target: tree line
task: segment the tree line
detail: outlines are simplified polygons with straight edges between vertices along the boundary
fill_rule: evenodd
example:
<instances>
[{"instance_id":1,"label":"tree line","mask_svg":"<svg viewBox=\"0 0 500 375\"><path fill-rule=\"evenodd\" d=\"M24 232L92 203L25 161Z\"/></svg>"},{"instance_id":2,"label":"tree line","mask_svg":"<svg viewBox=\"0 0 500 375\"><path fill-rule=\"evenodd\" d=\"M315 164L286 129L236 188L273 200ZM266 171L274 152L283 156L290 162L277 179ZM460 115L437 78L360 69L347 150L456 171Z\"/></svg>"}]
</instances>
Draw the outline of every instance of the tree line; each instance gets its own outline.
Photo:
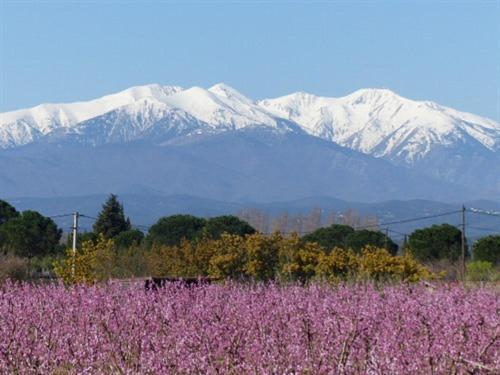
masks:
<instances>
[{"instance_id":1,"label":"tree line","mask_svg":"<svg viewBox=\"0 0 500 375\"><path fill-rule=\"evenodd\" d=\"M93 246L102 246L108 240L118 257L134 258L140 268L139 254L145 255L149 262L140 273L149 272L165 275L169 273L178 276L184 272L185 276L222 275L229 276L221 271L216 271L218 262L228 269L237 269L241 274L257 278L254 272L246 272L254 266L243 265L256 251L265 252L272 248L278 260L281 247L292 248L298 258L293 267L305 262L298 253L311 260L314 273L325 274L325 259L329 256L339 256L360 263L366 249L376 249L385 251L377 253L380 258L402 256L410 254L416 261L427 264L444 260L453 263L461 256L461 231L452 225L444 224L416 230L408 237L408 241L400 248L388 235L376 230L355 230L351 225L335 223L315 230L301 237L297 234L287 237L278 231L271 235L264 235L243 219L229 215L210 218L202 218L189 215L174 215L160 218L146 233L133 227L116 195L111 195L104 204L90 232L79 234L77 240L79 251L89 250ZM65 258L65 250L72 241L71 235L66 245L61 241L62 233L53 220L33 211L19 212L7 202L0 200L0 247L4 264L8 256L15 256L50 269L55 259ZM476 242L472 248L473 260L485 262L494 267L500 263L500 236L487 236ZM273 275L284 275L283 262L274 263L268 259ZM192 252L197 253L191 256L194 263L205 262L203 267L188 265L184 259ZM234 249L223 254L209 250L210 246ZM231 263L228 259L240 259L240 268ZM293 238L293 246L286 242ZM314 251L309 251L310 246L316 246ZM255 250L256 243L263 247ZM267 241L275 241L272 246ZM236 241L238 246L230 245ZM177 263L177 266L165 266ZM220 260L224 258L227 264Z\"/></svg>"}]
</instances>

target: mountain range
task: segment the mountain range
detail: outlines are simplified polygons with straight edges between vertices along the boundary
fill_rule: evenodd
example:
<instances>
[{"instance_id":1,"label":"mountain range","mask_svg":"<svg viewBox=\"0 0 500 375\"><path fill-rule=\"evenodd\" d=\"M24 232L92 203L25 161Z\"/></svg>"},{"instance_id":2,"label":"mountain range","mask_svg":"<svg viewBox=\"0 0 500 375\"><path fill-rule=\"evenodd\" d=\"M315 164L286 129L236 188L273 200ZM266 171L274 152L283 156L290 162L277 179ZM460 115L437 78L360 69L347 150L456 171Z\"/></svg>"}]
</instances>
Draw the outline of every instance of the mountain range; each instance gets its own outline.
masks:
<instances>
[{"instance_id":1,"label":"mountain range","mask_svg":"<svg viewBox=\"0 0 500 375\"><path fill-rule=\"evenodd\" d=\"M224 84L218 84L207 89L196 87L185 89L175 86L151 85L135 87L91 101L63 104L47 104L0 114L0 197L61 197L109 193L169 195L182 194L229 202L269 202L319 196L366 202L396 199L432 199L446 202L479 199L497 200L500 195L500 122L456 110L428 101L412 101L386 89L362 89L341 98L327 98L305 93L296 93L278 98L255 101Z\"/></svg>"}]
</instances>

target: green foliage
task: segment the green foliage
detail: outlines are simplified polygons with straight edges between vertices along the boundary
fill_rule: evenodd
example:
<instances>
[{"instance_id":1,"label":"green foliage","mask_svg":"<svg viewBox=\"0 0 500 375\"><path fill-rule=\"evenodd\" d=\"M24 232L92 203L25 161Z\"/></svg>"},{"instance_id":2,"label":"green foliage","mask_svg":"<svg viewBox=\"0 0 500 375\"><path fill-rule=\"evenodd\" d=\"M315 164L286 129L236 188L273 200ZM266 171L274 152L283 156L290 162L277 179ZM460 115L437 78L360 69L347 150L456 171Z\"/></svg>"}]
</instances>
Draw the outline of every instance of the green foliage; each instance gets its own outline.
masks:
<instances>
[{"instance_id":1,"label":"green foliage","mask_svg":"<svg viewBox=\"0 0 500 375\"><path fill-rule=\"evenodd\" d=\"M142 231L135 229L122 232L113 238L115 243L118 248L123 249L132 247L132 246L141 244L145 236Z\"/></svg>"},{"instance_id":2,"label":"green foliage","mask_svg":"<svg viewBox=\"0 0 500 375\"><path fill-rule=\"evenodd\" d=\"M11 205L7 202L2 200L0 200L0 226L10 219L16 218L20 216L20 213Z\"/></svg>"},{"instance_id":3,"label":"green foliage","mask_svg":"<svg viewBox=\"0 0 500 375\"><path fill-rule=\"evenodd\" d=\"M395 255L398 249L398 245L393 242L390 238L383 233L378 231L366 230L359 230L353 232L347 236L346 240L346 244L347 248L351 249L358 253L362 251L366 246L372 246L386 249L390 254Z\"/></svg>"},{"instance_id":4,"label":"green foliage","mask_svg":"<svg viewBox=\"0 0 500 375\"><path fill-rule=\"evenodd\" d=\"M183 239L191 241L195 240L200 236L205 225L205 219L199 218L189 215L174 215L172 216L160 218L150 229L147 239L149 244L166 245L179 245Z\"/></svg>"},{"instance_id":5,"label":"green foliage","mask_svg":"<svg viewBox=\"0 0 500 375\"><path fill-rule=\"evenodd\" d=\"M495 281L496 277L496 273L491 262L478 260L477 261L471 262L467 264L467 280L477 282L480 281Z\"/></svg>"},{"instance_id":6,"label":"green foliage","mask_svg":"<svg viewBox=\"0 0 500 375\"><path fill-rule=\"evenodd\" d=\"M461 231L452 225L446 224L434 225L430 227L414 231L409 238L407 246L418 260L426 262L443 259L447 259L453 262L460 258L461 252Z\"/></svg>"},{"instance_id":7,"label":"green foliage","mask_svg":"<svg viewBox=\"0 0 500 375\"><path fill-rule=\"evenodd\" d=\"M224 216L220 216L207 219L204 228L204 233L209 237L215 239L219 239L223 233L233 234L236 235L243 236L252 234L256 232L254 228L244 221L235 216L228 215Z\"/></svg>"},{"instance_id":8,"label":"green foliage","mask_svg":"<svg viewBox=\"0 0 500 375\"><path fill-rule=\"evenodd\" d=\"M83 243L88 241L97 242L99 238L99 235L93 232L85 232L81 233L78 233L77 238L77 247L79 247L80 248ZM71 237L73 236L69 236L70 241L71 239ZM71 244L71 241L68 243Z\"/></svg>"},{"instance_id":9,"label":"green foliage","mask_svg":"<svg viewBox=\"0 0 500 375\"><path fill-rule=\"evenodd\" d=\"M96 234L103 234L105 238L112 238L123 232L130 230L131 226L129 219L125 218L123 206L118 200L116 195L112 194L110 196L103 206L101 211L98 216L98 220L94 224L93 229Z\"/></svg>"},{"instance_id":10,"label":"green foliage","mask_svg":"<svg viewBox=\"0 0 500 375\"><path fill-rule=\"evenodd\" d=\"M0 237L2 240L2 246L4 251L11 252L21 257L31 258L35 256L43 256L49 254L54 254L60 251L59 241L61 237L62 232L56 225L52 219L43 216L37 212L33 211L24 211L20 216L10 219L0 226Z\"/></svg>"},{"instance_id":11,"label":"green foliage","mask_svg":"<svg viewBox=\"0 0 500 375\"><path fill-rule=\"evenodd\" d=\"M334 224L328 227L318 229L315 231L302 237L303 241L308 242L315 242L322 246L325 250L329 251L334 248L347 248L347 240L348 236L354 233L354 229L347 225Z\"/></svg>"},{"instance_id":12,"label":"green foliage","mask_svg":"<svg viewBox=\"0 0 500 375\"><path fill-rule=\"evenodd\" d=\"M484 261L492 263L494 265L500 264L500 235L483 237L473 244L473 259L476 261Z\"/></svg>"}]
</instances>

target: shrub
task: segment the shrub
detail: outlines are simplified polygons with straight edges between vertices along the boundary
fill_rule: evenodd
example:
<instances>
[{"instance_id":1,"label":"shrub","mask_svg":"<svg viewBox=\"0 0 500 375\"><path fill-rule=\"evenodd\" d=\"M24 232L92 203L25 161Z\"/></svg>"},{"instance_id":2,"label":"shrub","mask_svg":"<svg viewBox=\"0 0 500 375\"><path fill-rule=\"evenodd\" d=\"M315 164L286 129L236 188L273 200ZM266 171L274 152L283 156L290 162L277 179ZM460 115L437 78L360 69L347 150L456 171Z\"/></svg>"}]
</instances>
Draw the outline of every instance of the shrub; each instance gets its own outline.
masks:
<instances>
[{"instance_id":1,"label":"shrub","mask_svg":"<svg viewBox=\"0 0 500 375\"><path fill-rule=\"evenodd\" d=\"M116 255L115 246L113 240L107 239L101 234L97 242L87 241L82 244L82 250L78 249L74 256L72 249L67 249L66 258L54 261L54 271L58 277L62 278L67 283L92 283L98 281L102 281L109 280L113 275L114 267L116 263Z\"/></svg>"},{"instance_id":2,"label":"shrub","mask_svg":"<svg viewBox=\"0 0 500 375\"><path fill-rule=\"evenodd\" d=\"M357 274L359 266L359 260L357 255L351 250L347 250L340 248L334 248L329 254L323 253L319 255L318 263L316 271L319 278L331 281L336 281L345 280L353 277Z\"/></svg>"},{"instance_id":3,"label":"shrub","mask_svg":"<svg viewBox=\"0 0 500 375\"><path fill-rule=\"evenodd\" d=\"M478 261L471 262L467 264L467 280L476 282L481 281L493 281L495 272L492 263L487 261L482 261L478 260Z\"/></svg>"},{"instance_id":4,"label":"shrub","mask_svg":"<svg viewBox=\"0 0 500 375\"><path fill-rule=\"evenodd\" d=\"M473 259L476 261L486 261L491 263L495 265L500 263L500 235L495 236L491 235L482 238L475 242L473 248Z\"/></svg>"},{"instance_id":5,"label":"shrub","mask_svg":"<svg viewBox=\"0 0 500 375\"><path fill-rule=\"evenodd\" d=\"M0 283L1 283L8 279L18 281L28 280L29 276L29 264L28 259L16 256L10 255L0 255Z\"/></svg>"}]
</instances>

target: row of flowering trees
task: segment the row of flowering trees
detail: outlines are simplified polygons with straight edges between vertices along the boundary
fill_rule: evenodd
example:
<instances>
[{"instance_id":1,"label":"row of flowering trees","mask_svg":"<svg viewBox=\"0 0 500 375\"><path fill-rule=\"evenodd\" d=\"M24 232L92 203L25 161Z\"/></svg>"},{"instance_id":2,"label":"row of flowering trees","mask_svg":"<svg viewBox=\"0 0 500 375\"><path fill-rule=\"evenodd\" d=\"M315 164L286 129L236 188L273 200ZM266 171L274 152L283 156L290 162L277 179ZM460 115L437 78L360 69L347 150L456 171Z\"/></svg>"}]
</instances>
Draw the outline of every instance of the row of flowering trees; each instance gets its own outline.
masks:
<instances>
[{"instance_id":1,"label":"row of flowering trees","mask_svg":"<svg viewBox=\"0 0 500 375\"><path fill-rule=\"evenodd\" d=\"M500 373L500 303L498 294L494 289L478 288L466 289L456 285L440 285L434 290L421 285L399 285L376 287L370 284L358 284L333 286L315 283L309 286L265 284L248 285L231 283L188 288L169 285L155 293L145 292L141 284L110 283L87 286L8 284L0 287L0 373L7 374L494 374Z\"/></svg>"}]
</instances>

